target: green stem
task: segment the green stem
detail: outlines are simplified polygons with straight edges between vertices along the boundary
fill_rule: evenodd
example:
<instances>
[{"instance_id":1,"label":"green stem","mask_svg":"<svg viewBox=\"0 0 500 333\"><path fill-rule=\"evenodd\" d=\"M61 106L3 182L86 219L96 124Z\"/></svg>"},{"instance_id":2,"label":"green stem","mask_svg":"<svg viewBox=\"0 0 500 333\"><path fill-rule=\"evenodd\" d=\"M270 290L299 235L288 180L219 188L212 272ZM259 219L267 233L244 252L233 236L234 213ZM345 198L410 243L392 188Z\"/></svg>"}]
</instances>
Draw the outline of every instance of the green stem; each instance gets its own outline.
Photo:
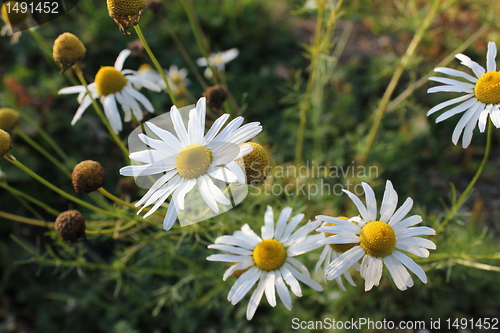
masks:
<instances>
[{"instance_id":1,"label":"green stem","mask_svg":"<svg viewBox=\"0 0 500 333\"><path fill-rule=\"evenodd\" d=\"M453 205L447 214L443 221L436 230L436 234L442 231L447 224L448 224L465 202L468 198L474 186L482 173L490 154L492 138L492 130L493 126L490 121L488 124L487 140L484 157L475 175L467 187L458 199Z\"/></svg>"},{"instance_id":2,"label":"green stem","mask_svg":"<svg viewBox=\"0 0 500 333\"><path fill-rule=\"evenodd\" d=\"M174 105L176 105L176 99L174 94L171 88L167 78L163 69L154 55L149 46L145 38L139 25L135 25L134 28L146 51L150 57L157 70L166 84L167 91L170 97L173 104Z\"/></svg>"},{"instance_id":3,"label":"green stem","mask_svg":"<svg viewBox=\"0 0 500 333\"><path fill-rule=\"evenodd\" d=\"M0 217L14 221L27 224L44 227L49 228L53 227L54 226L54 222L48 222L41 220L33 219L20 216L1 211L0 212Z\"/></svg>"},{"instance_id":4,"label":"green stem","mask_svg":"<svg viewBox=\"0 0 500 333\"><path fill-rule=\"evenodd\" d=\"M70 159L54 140L52 139L50 135L33 120L29 115L24 112L20 112L20 116L32 126L33 126L42 137L55 151L61 158L62 160L67 161L71 161L71 163L74 163L74 161Z\"/></svg>"},{"instance_id":5,"label":"green stem","mask_svg":"<svg viewBox=\"0 0 500 333\"><path fill-rule=\"evenodd\" d=\"M50 189L62 196L74 202L92 210L106 215L112 217L118 218L122 218L122 216L116 213L107 211L95 206L90 204L67 193L43 178L37 174L17 160L10 156L4 156L7 160L32 177Z\"/></svg>"},{"instance_id":6,"label":"green stem","mask_svg":"<svg viewBox=\"0 0 500 333\"><path fill-rule=\"evenodd\" d=\"M439 8L441 0L434 0L431 10L426 16L408 47L393 75L389 84L386 89L378 107L374 112L374 120L369 132L367 140L362 151L357 159L358 165L364 165L368 154L370 151L375 139L383 117L386 111L387 106L392 95L407 65L414 54L417 47L433 20Z\"/></svg>"},{"instance_id":7,"label":"green stem","mask_svg":"<svg viewBox=\"0 0 500 333\"><path fill-rule=\"evenodd\" d=\"M296 144L295 157L295 165L298 167L302 160L302 156L304 136L307 119L307 112L311 105L311 96L313 88L314 80L316 76L317 59L320 51L321 38L322 36L321 32L323 25L323 19L325 7L323 3L318 6L317 18L314 42L310 49L311 59L310 71L305 96L300 106L299 121L299 126Z\"/></svg>"},{"instance_id":8,"label":"green stem","mask_svg":"<svg viewBox=\"0 0 500 333\"><path fill-rule=\"evenodd\" d=\"M128 157L129 153L127 149L121 141L120 139L114 131L99 105L93 97L89 89L88 90L88 85L78 64L75 64L73 67L81 83L86 89L88 95L91 99L93 107L101 120L108 130L111 136L123 153L126 161L128 161Z\"/></svg>"},{"instance_id":9,"label":"green stem","mask_svg":"<svg viewBox=\"0 0 500 333\"><path fill-rule=\"evenodd\" d=\"M24 140L36 150L44 156L50 161L65 174L70 178L71 178L71 172L47 151L42 147L35 142L27 135L21 130L17 130L17 134Z\"/></svg>"},{"instance_id":10,"label":"green stem","mask_svg":"<svg viewBox=\"0 0 500 333\"><path fill-rule=\"evenodd\" d=\"M61 213L44 203L37 199L32 197L29 195L14 188L3 182L0 182L0 187L4 188L5 189L15 195L23 198L39 206L45 210L47 212L55 216L57 216Z\"/></svg>"}]
</instances>

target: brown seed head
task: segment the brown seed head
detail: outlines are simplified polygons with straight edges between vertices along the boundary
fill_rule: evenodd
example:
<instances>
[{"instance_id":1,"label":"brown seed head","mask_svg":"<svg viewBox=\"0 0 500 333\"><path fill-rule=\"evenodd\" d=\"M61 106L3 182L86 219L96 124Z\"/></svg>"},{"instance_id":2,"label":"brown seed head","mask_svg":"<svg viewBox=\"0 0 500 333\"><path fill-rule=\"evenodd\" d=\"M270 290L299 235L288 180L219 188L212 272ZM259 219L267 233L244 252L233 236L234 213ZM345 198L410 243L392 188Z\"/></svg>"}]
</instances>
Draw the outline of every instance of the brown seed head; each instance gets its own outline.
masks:
<instances>
[{"instance_id":1,"label":"brown seed head","mask_svg":"<svg viewBox=\"0 0 500 333\"><path fill-rule=\"evenodd\" d=\"M212 108L217 110L222 108L222 105L226 99L227 99L228 95L226 91L223 87L222 87L218 85L207 88L202 95L207 98L207 104Z\"/></svg>"},{"instance_id":2,"label":"brown seed head","mask_svg":"<svg viewBox=\"0 0 500 333\"><path fill-rule=\"evenodd\" d=\"M62 213L57 217L55 222L54 227L60 238L65 241L71 243L78 242L85 239L85 220L82 215L78 211L74 210L70 210Z\"/></svg>"},{"instance_id":3,"label":"brown seed head","mask_svg":"<svg viewBox=\"0 0 500 333\"><path fill-rule=\"evenodd\" d=\"M84 57L86 53L86 49L82 42L74 35L70 33L64 33L59 35L54 42L53 49L53 55L54 59L57 63L61 64L62 68L61 73L62 73L70 67L74 65Z\"/></svg>"},{"instance_id":4,"label":"brown seed head","mask_svg":"<svg viewBox=\"0 0 500 333\"><path fill-rule=\"evenodd\" d=\"M90 160L85 161L81 162L74 167L72 174L72 181L74 188L77 193L90 193L102 187L105 181L106 175L104 170L102 166L98 162Z\"/></svg>"}]
</instances>

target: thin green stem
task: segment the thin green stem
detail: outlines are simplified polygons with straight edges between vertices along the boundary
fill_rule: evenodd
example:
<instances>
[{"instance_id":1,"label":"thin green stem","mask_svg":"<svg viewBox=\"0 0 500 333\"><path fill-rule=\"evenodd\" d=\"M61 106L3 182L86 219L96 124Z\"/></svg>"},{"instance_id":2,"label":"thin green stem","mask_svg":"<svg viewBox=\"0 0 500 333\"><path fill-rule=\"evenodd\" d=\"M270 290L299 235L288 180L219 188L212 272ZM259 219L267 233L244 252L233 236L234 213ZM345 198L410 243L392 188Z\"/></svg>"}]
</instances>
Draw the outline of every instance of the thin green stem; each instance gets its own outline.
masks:
<instances>
[{"instance_id":1,"label":"thin green stem","mask_svg":"<svg viewBox=\"0 0 500 333\"><path fill-rule=\"evenodd\" d=\"M14 188L10 186L6 183L4 182L0 182L0 186L13 194L23 198L37 205L42 208L47 212L55 216L57 216L61 213L39 200L29 195Z\"/></svg>"},{"instance_id":2,"label":"thin green stem","mask_svg":"<svg viewBox=\"0 0 500 333\"><path fill-rule=\"evenodd\" d=\"M51 137L48 133L35 122L29 115L24 112L20 112L20 116L32 126L33 126L42 137L54 150L61 158L62 160L66 161L70 161L70 163L74 163L75 162L71 159L69 157Z\"/></svg>"},{"instance_id":3,"label":"thin green stem","mask_svg":"<svg viewBox=\"0 0 500 333\"><path fill-rule=\"evenodd\" d=\"M172 90L169 83L164 71L157 59L154 55L147 42L145 38L139 25L135 25L134 28L146 51L150 57L154 65L164 81L166 85L167 91L170 97L173 104L173 106L177 104L175 95Z\"/></svg>"},{"instance_id":4,"label":"thin green stem","mask_svg":"<svg viewBox=\"0 0 500 333\"><path fill-rule=\"evenodd\" d=\"M307 112L311 105L311 96L316 75L317 61L320 52L320 48L322 33L324 12L326 4L322 3L318 5L317 20L315 34L313 45L311 47L310 52L311 60L310 71L305 96L301 104L300 103L299 124L295 154L295 165L298 167L302 160L302 156L304 136L307 119Z\"/></svg>"},{"instance_id":5,"label":"thin green stem","mask_svg":"<svg viewBox=\"0 0 500 333\"><path fill-rule=\"evenodd\" d=\"M414 54L416 49L437 13L440 6L441 0L434 0L432 7L420 26L417 32L414 36L393 75L386 89L377 109L374 112L374 119L367 138L366 143L357 159L358 165L364 165L368 154L369 153L377 135L380 125L390 99L406 67Z\"/></svg>"},{"instance_id":6,"label":"thin green stem","mask_svg":"<svg viewBox=\"0 0 500 333\"><path fill-rule=\"evenodd\" d=\"M114 131L99 105L94 98L88 88L88 85L78 64L75 64L73 67L81 83L86 89L88 96L91 98L92 104L97 114L101 120L108 130L108 131L115 142L122 151L126 160L128 160L129 153L127 149L121 141L120 139Z\"/></svg>"},{"instance_id":7,"label":"thin green stem","mask_svg":"<svg viewBox=\"0 0 500 333\"><path fill-rule=\"evenodd\" d=\"M90 204L80 199L75 197L60 189L34 172L26 166L17 160L10 156L4 156L7 160L32 177L50 189L62 196L74 202L92 210L106 215L112 217L118 218L122 218L121 215L114 212L110 212Z\"/></svg>"},{"instance_id":8,"label":"thin green stem","mask_svg":"<svg viewBox=\"0 0 500 333\"><path fill-rule=\"evenodd\" d=\"M71 179L71 173L68 169L68 168L63 165L46 150L35 142L27 135L21 130L18 130L17 133L20 137L30 145L36 150L44 156L58 168L67 176Z\"/></svg>"},{"instance_id":9,"label":"thin green stem","mask_svg":"<svg viewBox=\"0 0 500 333\"><path fill-rule=\"evenodd\" d=\"M484 157L475 175L467 187L458 199L454 203L450 210L448 212L443 221L436 230L436 235L444 229L444 228L451 220L466 201L468 198L474 186L482 173L490 154L492 138L492 130L493 126L490 121L488 124L487 140Z\"/></svg>"},{"instance_id":10,"label":"thin green stem","mask_svg":"<svg viewBox=\"0 0 500 333\"><path fill-rule=\"evenodd\" d=\"M12 214L6 212L0 211L0 217L14 221L27 224L44 227L49 228L53 228L54 224L53 222L48 222L40 220L28 218Z\"/></svg>"},{"instance_id":11,"label":"thin green stem","mask_svg":"<svg viewBox=\"0 0 500 333\"><path fill-rule=\"evenodd\" d=\"M130 203L127 202L113 195L103 188L102 187L98 189L99 192L106 197L117 203L133 209L138 210L139 208Z\"/></svg>"}]
</instances>

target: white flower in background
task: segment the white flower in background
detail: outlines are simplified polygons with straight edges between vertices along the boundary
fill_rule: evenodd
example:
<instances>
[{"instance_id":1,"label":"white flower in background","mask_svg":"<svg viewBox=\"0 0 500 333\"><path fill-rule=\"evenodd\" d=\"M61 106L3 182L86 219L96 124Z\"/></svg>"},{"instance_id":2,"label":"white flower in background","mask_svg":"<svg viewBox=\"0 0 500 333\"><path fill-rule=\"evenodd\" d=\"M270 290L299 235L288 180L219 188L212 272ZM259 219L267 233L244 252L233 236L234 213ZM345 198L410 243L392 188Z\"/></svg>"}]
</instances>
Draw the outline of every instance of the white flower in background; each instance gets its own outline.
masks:
<instances>
[{"instance_id":1,"label":"white flower in background","mask_svg":"<svg viewBox=\"0 0 500 333\"><path fill-rule=\"evenodd\" d=\"M315 272L317 272L323 264L323 271L325 271L330 263L343 253L357 245L356 243L348 243L346 244L328 244L324 245L322 252L318 261L315 268ZM345 278L352 286L356 286L356 285L347 269L343 275ZM342 280L340 276L335 279L341 288L341 289L346 290L344 286ZM333 226L336 224L328 223L324 222L321 226ZM329 233L321 233L326 238L334 235ZM359 271L359 264L357 262L352 266ZM336 217L339 219L346 220L350 220L345 217Z\"/></svg>"},{"instance_id":2,"label":"white flower in background","mask_svg":"<svg viewBox=\"0 0 500 333\"><path fill-rule=\"evenodd\" d=\"M209 67L208 68L208 63L214 67L221 71L225 70L225 64L231 61L236 58L239 54L239 50L236 48L231 48L233 49L212 54L208 58L208 62L206 58L199 58L196 63L200 66L207 67L204 74L207 79L212 79L213 74Z\"/></svg>"},{"instance_id":3,"label":"white flower in background","mask_svg":"<svg viewBox=\"0 0 500 333\"><path fill-rule=\"evenodd\" d=\"M117 102L120 104L124 112L124 121L129 122L132 118L132 112L139 122L143 117L141 104L148 112L154 112L154 109L150 101L141 93L137 89L144 87L157 92L161 91L160 87L155 83L140 77L135 70L122 70L124 62L132 51L126 49L121 52L117 58L113 67L109 66L101 67L95 78L95 82L88 85L88 88L94 99L99 98L104 109L104 112L115 134L122 130L122 123L119 111L118 112ZM79 120L84 112L91 105L92 100L87 91L83 85L62 88L58 93L61 94L68 94L79 93L78 100L80 104L71 123L73 125Z\"/></svg>"},{"instance_id":4,"label":"white flower in background","mask_svg":"<svg viewBox=\"0 0 500 333\"><path fill-rule=\"evenodd\" d=\"M435 68L434 71L464 79L469 82L459 80L441 77L430 77L429 80L436 81L445 85L429 88L427 93L444 92L454 92L465 93L465 95L440 103L429 110L427 114L428 116L449 106L460 103L442 114L436 119L436 123L440 122L460 113L464 113L455 128L452 137L452 141L456 145L463 131L462 144L463 148L467 148L471 141L473 135L473 131L477 123L481 133L484 132L489 115L495 127L500 128L500 72L496 72L496 62L497 48L495 42L489 42L486 60L486 69L470 59L467 55L457 54L456 58L460 60L462 64L468 67L472 70L476 77L464 72L449 68L441 67Z\"/></svg>"},{"instance_id":5,"label":"white flower in background","mask_svg":"<svg viewBox=\"0 0 500 333\"><path fill-rule=\"evenodd\" d=\"M189 113L189 122L186 130L180 112L174 105L169 113L175 130L175 135L149 122L144 123L159 139L155 139L141 133L139 137L142 142L152 148L130 154L131 159L146 164L127 166L120 169L120 174L126 176L137 176L162 175L135 206L144 205L141 210L150 205L156 203L144 217L151 215L172 195L163 226L165 230L169 230L176 220L179 210L184 210L186 195L197 186L201 196L211 210L217 213L219 209L217 203L229 205L230 201L214 183L214 179L220 180L226 183L245 183L245 175L243 171L234 160L250 153L252 149L250 145L238 146L261 132L262 128L258 122L254 122L241 126L244 120L242 117L237 117L221 130L230 115L225 114L217 119L205 135L206 99L201 98Z\"/></svg>"},{"instance_id":6,"label":"white flower in background","mask_svg":"<svg viewBox=\"0 0 500 333\"><path fill-rule=\"evenodd\" d=\"M311 11L313 10L317 10L318 8L317 1L324 1L322 0L307 0L304 4L304 8ZM336 0L326 0L327 2L327 8L330 9L336 6Z\"/></svg>"},{"instance_id":7,"label":"white flower in background","mask_svg":"<svg viewBox=\"0 0 500 333\"><path fill-rule=\"evenodd\" d=\"M11 36L11 44L17 44L21 35L21 30L30 28L34 28L37 24L34 20L30 12L22 10L23 6L22 8L18 1L6 1L1 8L1 17L5 24L0 31L0 36Z\"/></svg>"},{"instance_id":8,"label":"white flower in background","mask_svg":"<svg viewBox=\"0 0 500 333\"><path fill-rule=\"evenodd\" d=\"M208 248L224 251L231 254L217 254L209 256L207 260L234 263L223 275L224 281L235 272L245 270L238 278L229 292L228 301L235 305L257 284L248 304L246 316L248 320L251 320L262 297L265 293L268 302L272 307L276 306L276 292L287 309L291 310L292 306L291 297L286 283L297 297L301 297L302 293L299 281L318 291L322 291L322 287L315 281L311 279L308 269L294 257L318 248L318 240L324 236L316 234L312 236L308 235L320 225L321 221L308 222L297 230L293 232L304 217L304 213L296 215L289 219L293 210L289 207L282 210L275 228L273 210L269 205L265 214L260 237L246 224L232 235L219 236L213 245L209 245Z\"/></svg>"},{"instance_id":9,"label":"white flower in background","mask_svg":"<svg viewBox=\"0 0 500 333\"><path fill-rule=\"evenodd\" d=\"M178 95L184 91L186 87L190 85L190 81L187 77L188 73L187 69L184 68L180 69L175 65L171 65L169 69L165 71L170 86L174 94ZM162 80L160 83L161 88L166 90L166 86L164 81Z\"/></svg>"},{"instance_id":10,"label":"white flower in background","mask_svg":"<svg viewBox=\"0 0 500 333\"><path fill-rule=\"evenodd\" d=\"M361 216L355 223L341 219L322 215L315 218L336 225L317 228L317 231L334 234L319 242L323 244L346 244L353 243L358 244L339 256L330 263L325 272L328 280L337 279L361 259L360 275L365 279L365 290L367 291L378 285L382 274L384 263L399 290L405 290L413 285L413 281L404 265L415 274L422 282L427 283L427 278L424 270L409 257L399 250L406 251L420 257L428 257L430 252L426 249L436 249L435 244L430 240L414 236L429 235L435 235L435 231L428 227L410 227L422 222L421 216L415 215L405 218L414 203L409 197L402 206L396 211L398 196L390 181L387 181L382 203L380 209L380 216L377 220L377 202L373 191L368 184L362 183L365 192L366 206L351 192L343 190L350 198L358 209Z\"/></svg>"}]
</instances>

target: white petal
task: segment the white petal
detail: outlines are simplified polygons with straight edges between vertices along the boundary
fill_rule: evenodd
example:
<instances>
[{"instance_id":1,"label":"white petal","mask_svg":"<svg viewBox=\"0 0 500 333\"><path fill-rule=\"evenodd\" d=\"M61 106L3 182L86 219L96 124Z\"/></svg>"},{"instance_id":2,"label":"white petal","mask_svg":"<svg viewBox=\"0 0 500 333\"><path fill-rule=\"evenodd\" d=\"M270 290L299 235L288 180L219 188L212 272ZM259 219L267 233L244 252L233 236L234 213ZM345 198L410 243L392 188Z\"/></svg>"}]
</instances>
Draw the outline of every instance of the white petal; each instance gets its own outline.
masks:
<instances>
[{"instance_id":1,"label":"white petal","mask_svg":"<svg viewBox=\"0 0 500 333\"><path fill-rule=\"evenodd\" d=\"M473 93L473 89L463 86L459 86L441 85L443 86L438 86L429 88L426 93L446 92L461 92L470 94Z\"/></svg>"},{"instance_id":2,"label":"white petal","mask_svg":"<svg viewBox=\"0 0 500 333\"><path fill-rule=\"evenodd\" d=\"M250 256L253 252L247 249L245 249L238 247L220 244L212 244L208 246L208 249L214 249L229 252L235 254Z\"/></svg>"},{"instance_id":3,"label":"white petal","mask_svg":"<svg viewBox=\"0 0 500 333\"><path fill-rule=\"evenodd\" d=\"M495 126L495 127L499 128L500 126L500 111L498 105L494 105L493 104L492 109L490 112L490 118Z\"/></svg>"},{"instance_id":4,"label":"white petal","mask_svg":"<svg viewBox=\"0 0 500 333\"><path fill-rule=\"evenodd\" d=\"M209 168L208 170L208 174L212 177L227 183L232 183L237 181L237 178L235 174L231 171L226 168L222 167L215 167L213 168Z\"/></svg>"},{"instance_id":5,"label":"white petal","mask_svg":"<svg viewBox=\"0 0 500 333\"><path fill-rule=\"evenodd\" d=\"M261 272L257 267L253 266L247 271L241 275L231 289L228 296L228 300L230 300L232 305L237 303L244 297L257 281L260 278Z\"/></svg>"},{"instance_id":6,"label":"white petal","mask_svg":"<svg viewBox=\"0 0 500 333\"><path fill-rule=\"evenodd\" d=\"M264 216L264 220L265 224L261 227L261 231L262 237L264 240L268 239L272 239L274 235L274 216L273 211L271 206L267 206L267 208Z\"/></svg>"},{"instance_id":7,"label":"white petal","mask_svg":"<svg viewBox=\"0 0 500 333\"><path fill-rule=\"evenodd\" d=\"M192 190L196 183L196 179L191 179L184 181L177 189L172 199L174 201L175 199L176 205L179 209L184 210L185 206L185 196Z\"/></svg>"},{"instance_id":8,"label":"white petal","mask_svg":"<svg viewBox=\"0 0 500 333\"><path fill-rule=\"evenodd\" d=\"M179 138L180 142L185 146L189 145L190 143L189 137L183 122L181 115L176 106L172 106L170 113L171 119L178 138Z\"/></svg>"},{"instance_id":9,"label":"white petal","mask_svg":"<svg viewBox=\"0 0 500 333\"><path fill-rule=\"evenodd\" d=\"M275 279L276 277L274 272L273 271L269 271L265 280L265 294L269 304L273 307L277 306L276 305L276 300L275 283Z\"/></svg>"},{"instance_id":10,"label":"white petal","mask_svg":"<svg viewBox=\"0 0 500 333\"><path fill-rule=\"evenodd\" d=\"M478 79L464 72L449 68L443 67L439 67L434 69L435 72L439 72L445 74L453 76L465 78L466 79L473 83L475 83L479 80Z\"/></svg>"},{"instance_id":11,"label":"white petal","mask_svg":"<svg viewBox=\"0 0 500 333\"><path fill-rule=\"evenodd\" d=\"M262 297L264 292L265 284L264 279L261 278L257 287L253 293L248 304L246 316L247 320L251 320L253 317ZM261 274L265 274L264 272Z\"/></svg>"},{"instance_id":12,"label":"white petal","mask_svg":"<svg viewBox=\"0 0 500 333\"><path fill-rule=\"evenodd\" d=\"M210 177L206 175L201 176L204 177L206 182L207 182L211 195L213 196L216 201L224 205L231 205L231 201L224 194L220 188L216 186Z\"/></svg>"},{"instance_id":13,"label":"white petal","mask_svg":"<svg viewBox=\"0 0 500 333\"><path fill-rule=\"evenodd\" d=\"M290 287L291 291L298 297L301 297L302 295L301 289L299 284L297 280L289 270L286 266L282 266L279 270L282 276L285 281Z\"/></svg>"},{"instance_id":14,"label":"white petal","mask_svg":"<svg viewBox=\"0 0 500 333\"><path fill-rule=\"evenodd\" d=\"M410 258L404 254L398 251L393 251L392 255L398 260L415 274L423 283L427 283L427 278L425 273L423 269Z\"/></svg>"},{"instance_id":15,"label":"white petal","mask_svg":"<svg viewBox=\"0 0 500 333\"><path fill-rule=\"evenodd\" d=\"M429 116L434 113L448 106L461 102L468 100L470 98L474 97L474 95L472 94L468 94L449 100L448 100L437 105L432 108L427 112L427 116Z\"/></svg>"},{"instance_id":16,"label":"white petal","mask_svg":"<svg viewBox=\"0 0 500 333\"><path fill-rule=\"evenodd\" d=\"M219 213L219 209L216 201L210 190L209 186L205 177L203 176L197 179L198 183L199 191L202 197L207 204L215 213Z\"/></svg>"},{"instance_id":17,"label":"white petal","mask_svg":"<svg viewBox=\"0 0 500 333\"><path fill-rule=\"evenodd\" d=\"M294 277L303 283L312 288L318 291L322 291L323 289L321 285L307 276L301 273L295 268L288 263L286 261L283 267L285 267L292 273Z\"/></svg>"},{"instance_id":18,"label":"white petal","mask_svg":"<svg viewBox=\"0 0 500 333\"><path fill-rule=\"evenodd\" d=\"M393 227L398 223L408 214L411 209L413 205L413 201L411 198L407 198L403 205L397 210L391 218L388 223L391 227Z\"/></svg>"},{"instance_id":19,"label":"white petal","mask_svg":"<svg viewBox=\"0 0 500 333\"><path fill-rule=\"evenodd\" d=\"M206 134L204 138L204 144L206 144L210 142L217 134L229 117L229 114L225 114L216 119L216 120L212 125L209 130Z\"/></svg>"},{"instance_id":20,"label":"white petal","mask_svg":"<svg viewBox=\"0 0 500 333\"><path fill-rule=\"evenodd\" d=\"M482 134L485 130L487 121L488 121L488 116L492 108L491 104L490 106L488 106L482 111L481 112L479 117L478 126L480 130L480 131Z\"/></svg>"},{"instance_id":21,"label":"white petal","mask_svg":"<svg viewBox=\"0 0 500 333\"><path fill-rule=\"evenodd\" d=\"M403 291L409 287L413 286L413 281L407 271L403 266L398 260L394 259L392 255L390 255L384 258L384 262L389 271L392 278L398 288Z\"/></svg>"},{"instance_id":22,"label":"white petal","mask_svg":"<svg viewBox=\"0 0 500 333\"><path fill-rule=\"evenodd\" d=\"M452 142L456 145L461 134L462 134L463 130L467 124L472 118L477 111L481 108L482 103L478 101L478 102L466 111L457 124L453 132L452 137Z\"/></svg>"},{"instance_id":23,"label":"white petal","mask_svg":"<svg viewBox=\"0 0 500 333\"><path fill-rule=\"evenodd\" d=\"M169 206L165 217L163 223L163 227L166 231L170 230L174 223L178 215L178 209L175 205L175 202L172 202Z\"/></svg>"},{"instance_id":24,"label":"white petal","mask_svg":"<svg viewBox=\"0 0 500 333\"><path fill-rule=\"evenodd\" d=\"M436 119L436 123L438 123L447 119L455 115L456 114L463 112L468 109L472 107L477 103L478 103L477 99L473 98L470 99L443 113Z\"/></svg>"},{"instance_id":25,"label":"white petal","mask_svg":"<svg viewBox=\"0 0 500 333\"><path fill-rule=\"evenodd\" d=\"M276 290L279 296L285 307L290 311L292 307L292 303L291 299L290 294L285 284L281 275L280 271L275 271L276 275Z\"/></svg>"},{"instance_id":26,"label":"white petal","mask_svg":"<svg viewBox=\"0 0 500 333\"><path fill-rule=\"evenodd\" d=\"M129 86L125 87L124 90L128 93L134 98L138 101L145 107L147 111L152 112L154 112L154 108L149 100L141 93L131 87L127 87Z\"/></svg>"},{"instance_id":27,"label":"white petal","mask_svg":"<svg viewBox=\"0 0 500 333\"><path fill-rule=\"evenodd\" d=\"M357 196L352 193L348 191L343 189L342 191L348 195L350 199L351 199L358 209L358 210L363 218L364 222L372 221L369 218L370 215L369 215L368 211L361 201Z\"/></svg>"},{"instance_id":28,"label":"white petal","mask_svg":"<svg viewBox=\"0 0 500 333\"><path fill-rule=\"evenodd\" d=\"M152 122L149 121L145 123L153 132L155 134L166 144L173 148L176 152L182 150L183 146L179 140L173 134L168 131L164 130L152 123Z\"/></svg>"},{"instance_id":29,"label":"white petal","mask_svg":"<svg viewBox=\"0 0 500 333\"><path fill-rule=\"evenodd\" d=\"M67 94L82 93L82 92L86 93L86 88L82 85L78 85L76 86L72 86L63 88L58 91L58 94Z\"/></svg>"},{"instance_id":30,"label":"white petal","mask_svg":"<svg viewBox=\"0 0 500 333\"><path fill-rule=\"evenodd\" d=\"M472 137L474 128L475 128L481 113L480 111L482 107L478 108L472 117L467 124L464 130L464 133L462 141L462 146L463 148L467 148L471 142Z\"/></svg>"},{"instance_id":31,"label":"white petal","mask_svg":"<svg viewBox=\"0 0 500 333\"><path fill-rule=\"evenodd\" d=\"M371 290L373 286L378 286L382 275L383 262L381 258L372 257L366 254L367 262L366 273L364 277L365 279L365 291Z\"/></svg>"},{"instance_id":32,"label":"white petal","mask_svg":"<svg viewBox=\"0 0 500 333\"><path fill-rule=\"evenodd\" d=\"M81 104L77 110L71 122L71 125L74 125L81 117L86 109L92 104L92 100L90 96L87 95L83 100Z\"/></svg>"},{"instance_id":33,"label":"white petal","mask_svg":"<svg viewBox=\"0 0 500 333\"><path fill-rule=\"evenodd\" d=\"M377 204L376 200L375 195L372 188L366 183L362 181L362 186L364 190L365 194L366 205L368 213L367 219L371 221L372 221L376 220L377 214Z\"/></svg>"},{"instance_id":34,"label":"white petal","mask_svg":"<svg viewBox=\"0 0 500 333\"><path fill-rule=\"evenodd\" d=\"M280 241L283 243L287 242L289 238L293 231L302 220L303 219L305 215L303 214L298 214L294 216L287 225L283 234Z\"/></svg>"},{"instance_id":35,"label":"white petal","mask_svg":"<svg viewBox=\"0 0 500 333\"><path fill-rule=\"evenodd\" d=\"M132 52L128 49L125 49L121 51L117 58L115 62L114 67L116 70L120 71L123 69L123 65L126 59L131 53Z\"/></svg>"},{"instance_id":36,"label":"white petal","mask_svg":"<svg viewBox=\"0 0 500 333\"><path fill-rule=\"evenodd\" d=\"M486 68L488 72L492 72L496 71L496 61L495 61L497 54L497 48L495 43L490 41L488 44L487 57Z\"/></svg>"},{"instance_id":37,"label":"white petal","mask_svg":"<svg viewBox=\"0 0 500 333\"><path fill-rule=\"evenodd\" d=\"M460 60L462 64L468 67L473 70L474 73L478 78L482 77L485 73L485 69L481 66L475 62L471 60L468 56L461 54L457 54L455 57Z\"/></svg>"},{"instance_id":38,"label":"white petal","mask_svg":"<svg viewBox=\"0 0 500 333\"><path fill-rule=\"evenodd\" d=\"M387 180L383 198L380 210L380 220L384 222L388 222L395 210L397 206L398 200L398 194L394 189L391 181Z\"/></svg>"},{"instance_id":39,"label":"white petal","mask_svg":"<svg viewBox=\"0 0 500 333\"><path fill-rule=\"evenodd\" d=\"M429 227L423 226L419 227L408 228L404 230L399 232L397 236L401 238L418 236L425 235L434 235L436 234L435 230Z\"/></svg>"},{"instance_id":40,"label":"white petal","mask_svg":"<svg viewBox=\"0 0 500 333\"><path fill-rule=\"evenodd\" d=\"M109 121L111 126L113 129L115 133L119 133L122 129L122 124L119 112L114 95L112 94L101 98L101 101L103 101L103 108L106 116Z\"/></svg>"}]
</instances>

